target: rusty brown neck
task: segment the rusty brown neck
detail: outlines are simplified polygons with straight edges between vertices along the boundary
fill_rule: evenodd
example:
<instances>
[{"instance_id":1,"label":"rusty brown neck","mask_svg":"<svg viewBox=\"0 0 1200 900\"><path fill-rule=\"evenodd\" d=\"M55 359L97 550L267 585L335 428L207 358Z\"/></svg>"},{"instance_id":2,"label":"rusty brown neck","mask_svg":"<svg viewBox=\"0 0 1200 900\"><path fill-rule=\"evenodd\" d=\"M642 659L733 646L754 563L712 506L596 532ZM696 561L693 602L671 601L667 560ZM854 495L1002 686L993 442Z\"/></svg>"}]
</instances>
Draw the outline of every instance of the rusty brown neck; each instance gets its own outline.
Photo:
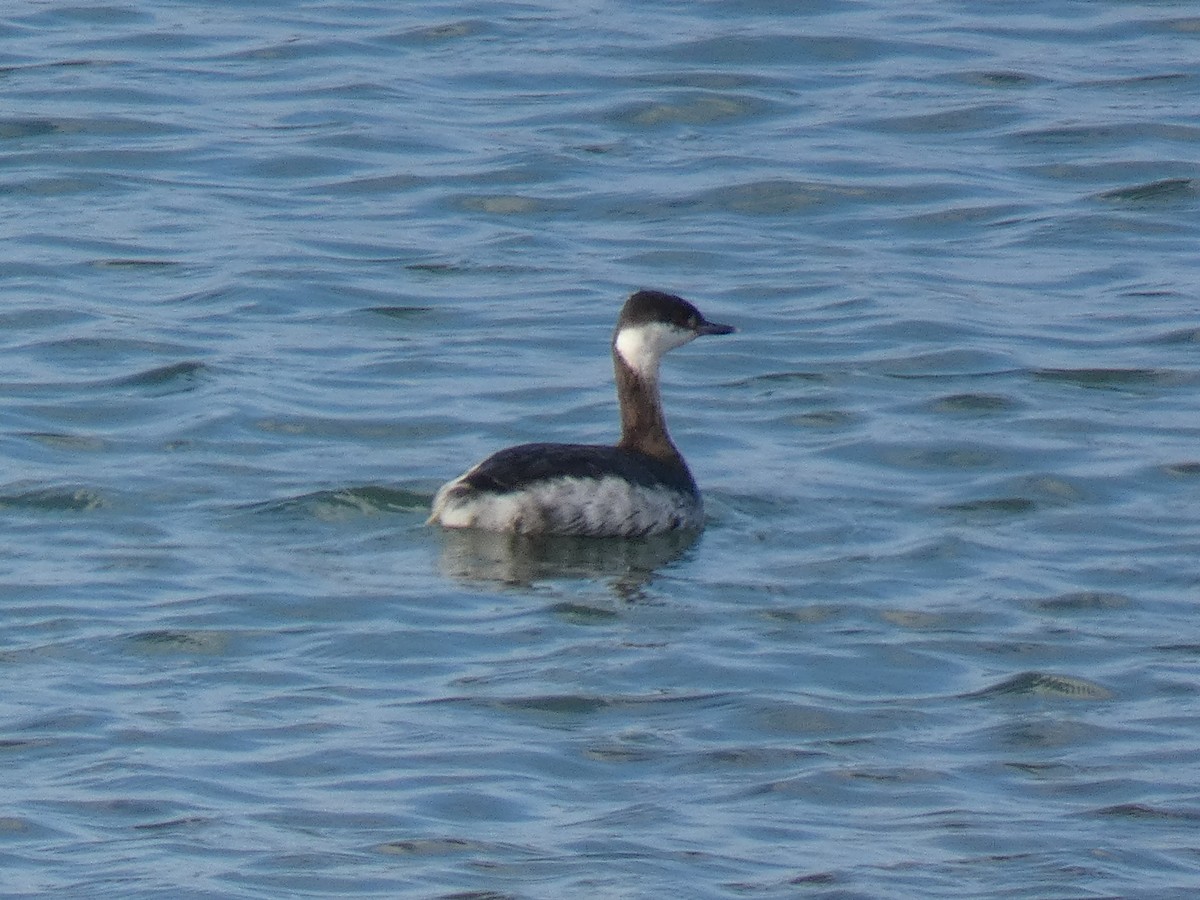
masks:
<instances>
[{"instance_id":1,"label":"rusty brown neck","mask_svg":"<svg viewBox=\"0 0 1200 900\"><path fill-rule=\"evenodd\" d=\"M614 351L614 364L621 417L622 433L618 446L623 449L635 451L668 462L683 464L682 458L668 435L656 377L644 376L634 370Z\"/></svg>"}]
</instances>

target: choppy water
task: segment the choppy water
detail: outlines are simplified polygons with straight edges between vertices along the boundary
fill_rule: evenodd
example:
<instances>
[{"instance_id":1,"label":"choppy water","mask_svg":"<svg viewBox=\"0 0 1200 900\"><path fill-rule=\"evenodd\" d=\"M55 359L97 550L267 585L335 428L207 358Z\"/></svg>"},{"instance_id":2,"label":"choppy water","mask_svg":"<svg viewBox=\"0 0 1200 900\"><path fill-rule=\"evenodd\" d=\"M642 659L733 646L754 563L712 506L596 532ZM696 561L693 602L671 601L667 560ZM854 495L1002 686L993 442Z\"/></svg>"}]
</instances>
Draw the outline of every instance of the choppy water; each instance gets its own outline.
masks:
<instances>
[{"instance_id":1,"label":"choppy water","mask_svg":"<svg viewBox=\"0 0 1200 900\"><path fill-rule=\"evenodd\" d=\"M7 896L146 897L1193 897L1200 889L1200 297L1200 19L1191 3L903 4L818 3L329 3L12 3L0 23L0 528L1 889ZM668 418L706 493L712 523L698 543L561 542L521 553L422 526L435 486L490 450L523 440L608 440L616 428L606 340L622 296L639 285L678 291L741 333L674 353L666 368Z\"/></svg>"}]
</instances>

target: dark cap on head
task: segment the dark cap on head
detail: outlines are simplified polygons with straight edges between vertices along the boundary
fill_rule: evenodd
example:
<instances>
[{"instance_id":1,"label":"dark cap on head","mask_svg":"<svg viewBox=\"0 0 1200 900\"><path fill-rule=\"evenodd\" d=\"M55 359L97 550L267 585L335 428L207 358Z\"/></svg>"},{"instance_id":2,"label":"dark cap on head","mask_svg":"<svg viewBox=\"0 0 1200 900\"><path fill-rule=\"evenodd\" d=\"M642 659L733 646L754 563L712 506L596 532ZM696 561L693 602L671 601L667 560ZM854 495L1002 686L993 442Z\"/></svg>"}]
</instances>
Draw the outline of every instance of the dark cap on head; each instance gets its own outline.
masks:
<instances>
[{"instance_id":1,"label":"dark cap on head","mask_svg":"<svg viewBox=\"0 0 1200 900\"><path fill-rule=\"evenodd\" d=\"M625 304L618 319L617 328L653 323L669 324L681 329L691 331L698 335L711 334L728 334L735 330L732 326L709 322L694 305L680 297L660 291L643 289L632 294Z\"/></svg>"}]
</instances>

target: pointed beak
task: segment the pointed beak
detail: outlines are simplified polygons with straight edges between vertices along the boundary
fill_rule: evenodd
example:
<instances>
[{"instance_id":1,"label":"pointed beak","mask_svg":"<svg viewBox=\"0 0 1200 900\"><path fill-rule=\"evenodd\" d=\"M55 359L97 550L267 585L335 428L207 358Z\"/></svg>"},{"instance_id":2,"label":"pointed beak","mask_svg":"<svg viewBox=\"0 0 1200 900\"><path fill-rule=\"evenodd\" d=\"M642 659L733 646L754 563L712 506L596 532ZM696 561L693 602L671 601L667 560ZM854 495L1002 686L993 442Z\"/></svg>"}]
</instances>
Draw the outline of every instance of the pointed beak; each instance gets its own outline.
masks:
<instances>
[{"instance_id":1,"label":"pointed beak","mask_svg":"<svg viewBox=\"0 0 1200 900\"><path fill-rule=\"evenodd\" d=\"M736 328L730 325L706 321L702 321L696 329L696 335L720 335L729 334L735 332Z\"/></svg>"}]
</instances>

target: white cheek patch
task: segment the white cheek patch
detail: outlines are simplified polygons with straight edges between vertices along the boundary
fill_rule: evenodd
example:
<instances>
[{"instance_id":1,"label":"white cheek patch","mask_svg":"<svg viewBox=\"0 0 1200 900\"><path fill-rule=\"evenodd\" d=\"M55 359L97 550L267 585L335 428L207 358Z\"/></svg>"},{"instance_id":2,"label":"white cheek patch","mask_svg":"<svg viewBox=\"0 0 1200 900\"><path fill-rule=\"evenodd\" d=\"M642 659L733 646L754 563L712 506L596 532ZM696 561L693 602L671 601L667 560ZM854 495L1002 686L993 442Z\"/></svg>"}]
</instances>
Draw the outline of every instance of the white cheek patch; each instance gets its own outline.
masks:
<instances>
[{"instance_id":1,"label":"white cheek patch","mask_svg":"<svg viewBox=\"0 0 1200 900\"><path fill-rule=\"evenodd\" d=\"M622 328L616 336L615 347L620 356L630 368L644 377L652 378L656 376L661 357L670 350L689 342L696 336L693 332L660 322L653 322L644 324Z\"/></svg>"}]
</instances>

